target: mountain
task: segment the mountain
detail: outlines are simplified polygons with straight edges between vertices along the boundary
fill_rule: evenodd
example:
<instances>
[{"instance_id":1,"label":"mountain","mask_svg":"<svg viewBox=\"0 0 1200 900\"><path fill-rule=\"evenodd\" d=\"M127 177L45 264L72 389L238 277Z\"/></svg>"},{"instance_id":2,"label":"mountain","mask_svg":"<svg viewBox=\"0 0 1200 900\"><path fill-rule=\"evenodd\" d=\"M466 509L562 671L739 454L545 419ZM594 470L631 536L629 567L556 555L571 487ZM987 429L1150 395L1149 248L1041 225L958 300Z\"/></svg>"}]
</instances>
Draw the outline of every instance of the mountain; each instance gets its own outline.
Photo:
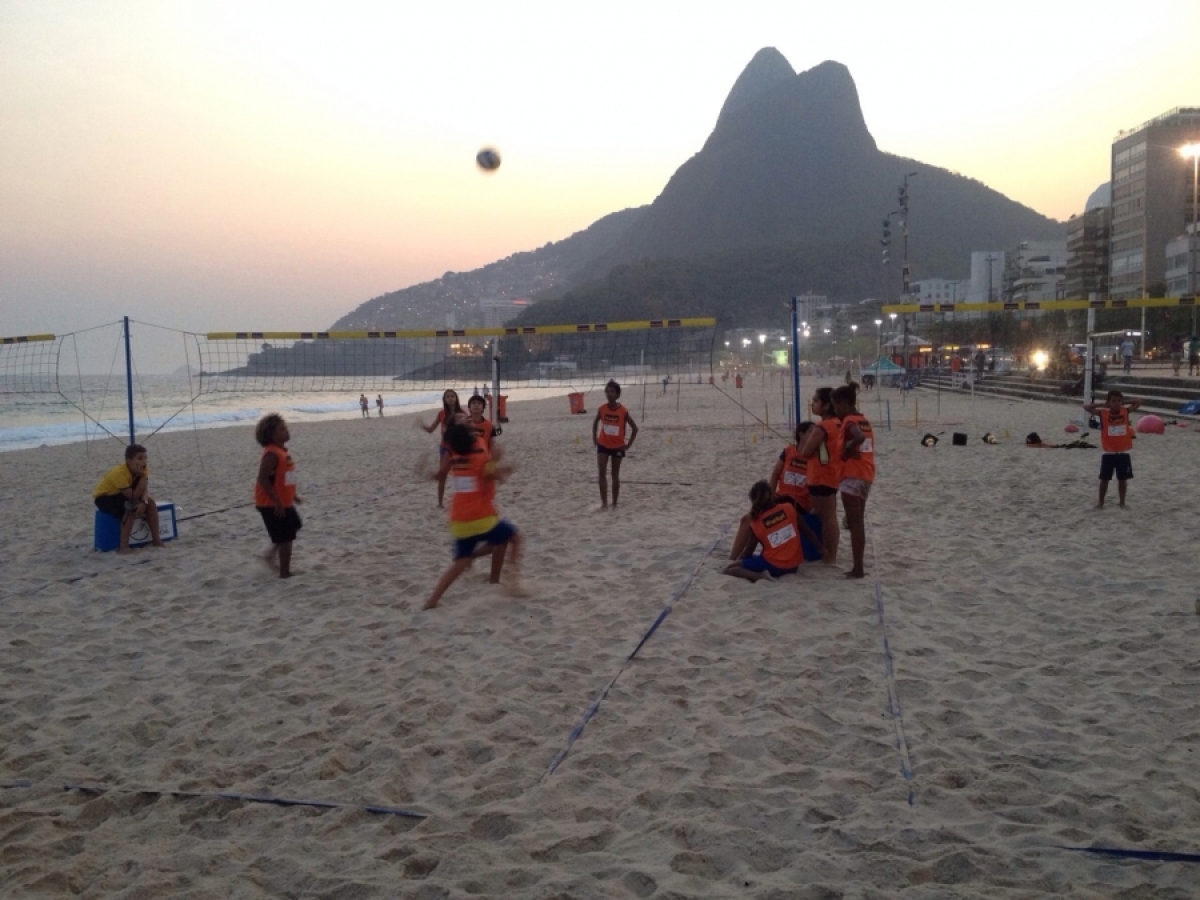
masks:
<instances>
[{"instance_id":1,"label":"mountain","mask_svg":"<svg viewBox=\"0 0 1200 900\"><path fill-rule=\"evenodd\" d=\"M598 321L710 313L730 324L759 325L778 320L777 305L793 294L812 291L840 301L899 296L902 231L893 215L892 265L881 265L882 220L898 208L898 187L908 176L910 278L966 276L971 251L1015 247L1020 241L1065 238L1064 226L973 180L940 168L879 150L865 123L853 78L845 65L830 61L798 74L776 49L761 49L736 80L703 147L677 170L652 205L614 214L562 242L461 275L450 273L443 279L368 302L358 309L359 321L409 328L401 304L378 302L392 298L424 296L465 310L494 288L539 300L519 322Z\"/></svg>"}]
</instances>

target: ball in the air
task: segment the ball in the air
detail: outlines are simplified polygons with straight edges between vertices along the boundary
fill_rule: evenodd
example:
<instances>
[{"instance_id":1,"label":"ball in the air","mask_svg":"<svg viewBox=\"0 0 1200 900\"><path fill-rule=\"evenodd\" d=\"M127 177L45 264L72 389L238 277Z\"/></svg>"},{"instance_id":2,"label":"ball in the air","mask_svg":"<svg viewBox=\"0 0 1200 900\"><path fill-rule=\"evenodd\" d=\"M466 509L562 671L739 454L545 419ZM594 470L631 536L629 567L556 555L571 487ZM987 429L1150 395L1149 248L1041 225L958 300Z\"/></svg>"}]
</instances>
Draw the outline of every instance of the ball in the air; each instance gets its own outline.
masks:
<instances>
[{"instance_id":1,"label":"ball in the air","mask_svg":"<svg viewBox=\"0 0 1200 900\"><path fill-rule=\"evenodd\" d=\"M498 169L501 163L501 158L499 152L493 148L484 148L479 151L476 156L477 165L483 170L488 172L492 172Z\"/></svg>"}]
</instances>

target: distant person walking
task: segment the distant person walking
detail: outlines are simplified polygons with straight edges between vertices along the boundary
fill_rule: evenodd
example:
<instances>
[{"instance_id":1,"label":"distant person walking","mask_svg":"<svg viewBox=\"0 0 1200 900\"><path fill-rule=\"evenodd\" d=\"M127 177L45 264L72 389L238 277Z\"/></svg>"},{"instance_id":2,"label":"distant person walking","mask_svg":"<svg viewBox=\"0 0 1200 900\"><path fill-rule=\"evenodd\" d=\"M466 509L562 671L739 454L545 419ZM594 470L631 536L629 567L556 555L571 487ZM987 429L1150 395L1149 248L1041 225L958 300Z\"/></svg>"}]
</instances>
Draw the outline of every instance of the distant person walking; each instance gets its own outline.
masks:
<instances>
[{"instance_id":1,"label":"distant person walking","mask_svg":"<svg viewBox=\"0 0 1200 900\"><path fill-rule=\"evenodd\" d=\"M1169 348L1172 365L1173 373L1177 378L1180 374L1184 350L1184 341L1182 335L1177 335L1172 338Z\"/></svg>"},{"instance_id":2,"label":"distant person walking","mask_svg":"<svg viewBox=\"0 0 1200 900\"><path fill-rule=\"evenodd\" d=\"M369 418L369 403L368 399L365 394L360 394L360 400L359 400L362 417Z\"/></svg>"},{"instance_id":3,"label":"distant person walking","mask_svg":"<svg viewBox=\"0 0 1200 900\"><path fill-rule=\"evenodd\" d=\"M378 413L378 417L383 417L384 402L381 394L378 394L376 400L376 404Z\"/></svg>"},{"instance_id":4,"label":"distant person walking","mask_svg":"<svg viewBox=\"0 0 1200 900\"><path fill-rule=\"evenodd\" d=\"M1127 336L1120 346L1120 351L1122 359L1123 369L1123 374L1130 374L1132 369L1132 364L1134 352L1134 344L1131 338Z\"/></svg>"},{"instance_id":5,"label":"distant person walking","mask_svg":"<svg viewBox=\"0 0 1200 900\"><path fill-rule=\"evenodd\" d=\"M1196 334L1192 334L1187 346L1189 370L1189 376L1200 374L1200 341Z\"/></svg>"}]
</instances>

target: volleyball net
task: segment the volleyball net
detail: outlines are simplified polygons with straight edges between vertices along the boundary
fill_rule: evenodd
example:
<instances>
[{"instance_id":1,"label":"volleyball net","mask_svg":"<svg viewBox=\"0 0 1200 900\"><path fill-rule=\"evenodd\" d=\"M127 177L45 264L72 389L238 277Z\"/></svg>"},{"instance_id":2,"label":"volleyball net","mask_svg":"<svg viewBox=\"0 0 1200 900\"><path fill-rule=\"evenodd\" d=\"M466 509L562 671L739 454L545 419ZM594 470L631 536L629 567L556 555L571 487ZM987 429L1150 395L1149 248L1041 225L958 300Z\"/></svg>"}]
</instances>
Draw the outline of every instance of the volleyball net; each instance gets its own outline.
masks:
<instances>
[{"instance_id":1,"label":"volleyball net","mask_svg":"<svg viewBox=\"0 0 1200 900\"><path fill-rule=\"evenodd\" d=\"M16 337L0 337L0 393L25 394L58 393L58 371L60 350L62 338L53 334L39 334Z\"/></svg>"},{"instance_id":2,"label":"volleyball net","mask_svg":"<svg viewBox=\"0 0 1200 900\"><path fill-rule=\"evenodd\" d=\"M714 318L685 318L608 323L445 330L334 332L214 332L196 336L200 352L200 393L291 391L422 391L469 388L492 382L495 373L506 388L563 386L577 388L601 385L612 377L625 384L677 380L703 382L712 374L716 324Z\"/></svg>"}]
</instances>

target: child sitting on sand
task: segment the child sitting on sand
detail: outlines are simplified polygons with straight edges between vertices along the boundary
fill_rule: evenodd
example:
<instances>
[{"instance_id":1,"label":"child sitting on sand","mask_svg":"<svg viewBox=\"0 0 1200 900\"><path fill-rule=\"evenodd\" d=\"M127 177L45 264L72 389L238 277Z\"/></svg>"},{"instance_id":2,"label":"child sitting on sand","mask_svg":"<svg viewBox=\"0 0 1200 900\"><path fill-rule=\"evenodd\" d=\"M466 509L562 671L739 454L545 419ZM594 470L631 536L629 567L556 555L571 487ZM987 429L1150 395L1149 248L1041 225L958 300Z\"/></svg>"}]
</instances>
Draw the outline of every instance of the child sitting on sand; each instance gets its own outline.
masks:
<instances>
[{"instance_id":1,"label":"child sitting on sand","mask_svg":"<svg viewBox=\"0 0 1200 900\"><path fill-rule=\"evenodd\" d=\"M302 501L296 492L295 464L286 446L291 436L282 415L269 414L259 421L255 434L257 442L263 447L258 474L254 489L254 502L262 518L272 544L263 557L264 562L283 578L290 578L293 574L290 567L294 539L303 525L294 506Z\"/></svg>"},{"instance_id":2,"label":"child sitting on sand","mask_svg":"<svg viewBox=\"0 0 1200 900\"><path fill-rule=\"evenodd\" d=\"M95 486L93 493L95 506L104 513L121 522L118 553L123 555L130 553L129 541L135 521L144 517L150 529L153 547L164 547L160 534L156 502L148 494L148 457L146 449L138 444L130 444L125 448L124 462L110 469Z\"/></svg>"},{"instance_id":3,"label":"child sitting on sand","mask_svg":"<svg viewBox=\"0 0 1200 900\"><path fill-rule=\"evenodd\" d=\"M808 430L814 426L811 421L802 421L796 427L794 433L794 443L784 448L768 480L769 487L781 496L789 497L794 501L801 511L806 513L812 511L812 503L807 484L807 474L808 460L799 456L799 449Z\"/></svg>"},{"instance_id":4,"label":"child sitting on sand","mask_svg":"<svg viewBox=\"0 0 1200 900\"><path fill-rule=\"evenodd\" d=\"M766 577L776 578L796 572L804 562L801 535L816 547L821 548L820 540L803 522L793 499L776 495L765 480L753 484L749 492L751 507L748 513L742 517L729 557L732 561L722 573L755 582ZM755 555L754 551L761 544L761 555Z\"/></svg>"},{"instance_id":5,"label":"child sitting on sand","mask_svg":"<svg viewBox=\"0 0 1200 900\"><path fill-rule=\"evenodd\" d=\"M453 562L440 578L423 608L430 609L437 607L442 595L469 566L476 556L491 555L490 583L499 583L508 547L512 546L514 568L519 562L521 539L516 527L499 517L494 504L495 485L509 476L512 470L495 462L477 439L475 431L465 422L455 421L445 430L445 442L449 451L442 459L434 479L449 480L454 488L449 515L449 528L453 541Z\"/></svg>"}]
</instances>

